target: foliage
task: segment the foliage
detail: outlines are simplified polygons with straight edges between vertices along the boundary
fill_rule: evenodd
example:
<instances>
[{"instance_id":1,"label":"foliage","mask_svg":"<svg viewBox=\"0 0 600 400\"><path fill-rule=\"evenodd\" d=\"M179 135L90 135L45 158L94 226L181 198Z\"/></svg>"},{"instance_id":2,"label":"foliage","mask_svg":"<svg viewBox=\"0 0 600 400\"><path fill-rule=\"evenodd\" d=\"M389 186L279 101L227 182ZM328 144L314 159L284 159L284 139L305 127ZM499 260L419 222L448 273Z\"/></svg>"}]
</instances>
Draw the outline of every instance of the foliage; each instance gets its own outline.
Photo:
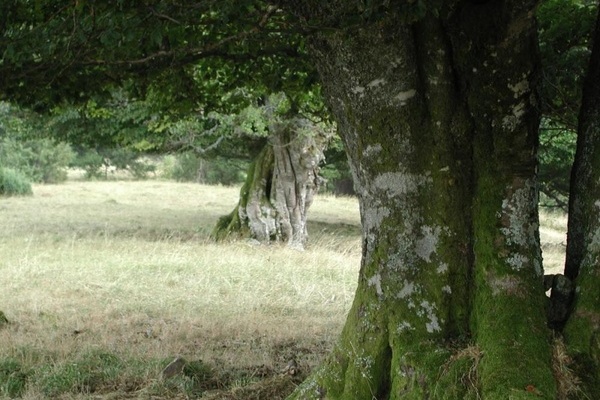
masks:
<instances>
[{"instance_id":1,"label":"foliage","mask_svg":"<svg viewBox=\"0 0 600 400\"><path fill-rule=\"evenodd\" d=\"M578 116L581 104L582 82L587 70L591 43L591 37L596 18L597 2L588 0L549 0L541 3L537 13L539 24L539 40L542 59L542 109L543 119L540 128L540 147L539 156L540 168L539 177L542 205L547 206L559 207L566 211L569 190L570 172L574 157Z\"/></svg>"},{"instance_id":2,"label":"foliage","mask_svg":"<svg viewBox=\"0 0 600 400\"><path fill-rule=\"evenodd\" d=\"M66 179L66 168L74 156L70 146L63 142L58 142L52 139L45 137L48 133L42 117L33 113L20 110L5 103L0 103L0 165L5 167L14 169L19 171L35 182L52 183L62 182Z\"/></svg>"},{"instance_id":3,"label":"foliage","mask_svg":"<svg viewBox=\"0 0 600 400\"><path fill-rule=\"evenodd\" d=\"M559 125L551 125L552 121L547 120L543 120L541 125L540 134L539 167L539 177L540 191L542 195L541 201L541 205L545 206L558 207L566 211L568 203L569 186L571 169L575 154L576 133Z\"/></svg>"},{"instance_id":4,"label":"foliage","mask_svg":"<svg viewBox=\"0 0 600 400\"><path fill-rule=\"evenodd\" d=\"M325 165L320 169L320 174L324 179L324 185L323 190L334 194L347 195L354 194L353 183L353 178L348 164L347 157L342 144L341 140L338 136L334 136L330 142L328 147L325 152Z\"/></svg>"},{"instance_id":5,"label":"foliage","mask_svg":"<svg viewBox=\"0 0 600 400\"><path fill-rule=\"evenodd\" d=\"M181 182L194 182L208 184L213 184L232 185L241 183L245 178L245 173L248 164L247 161L218 157L207 159L203 159L193 152L188 151L164 157L161 166L161 177Z\"/></svg>"},{"instance_id":6,"label":"foliage","mask_svg":"<svg viewBox=\"0 0 600 400\"><path fill-rule=\"evenodd\" d=\"M65 98L84 102L93 94L102 97L110 94L110 88L116 82L129 82L140 94L149 93L162 99L159 103L180 103L180 107L192 109L197 105L233 105L231 99L223 100L223 94L240 86L268 88L268 92L288 88L292 93L316 80L315 68L306 61L302 32L290 28L290 17L268 3L255 0L181 3L152 0L143 2L125 1L114 3L79 2L65 4L39 3L35 8L26 0L11 0L0 5L0 83L2 94L21 103L26 103L40 109L48 109Z\"/></svg>"},{"instance_id":7,"label":"foliage","mask_svg":"<svg viewBox=\"0 0 600 400\"><path fill-rule=\"evenodd\" d=\"M0 167L0 196L15 196L32 195L32 190L31 183L21 172L8 168Z\"/></svg>"},{"instance_id":8,"label":"foliage","mask_svg":"<svg viewBox=\"0 0 600 400\"><path fill-rule=\"evenodd\" d=\"M581 93L583 78L587 72L588 61L591 50L590 43L596 17L597 2L590 0L548 0L541 3L537 13L539 24L539 37L540 49L543 63L542 106L542 112L548 118L568 129L575 130L577 126L577 119L581 102Z\"/></svg>"},{"instance_id":9,"label":"foliage","mask_svg":"<svg viewBox=\"0 0 600 400\"><path fill-rule=\"evenodd\" d=\"M83 169L88 179L100 179L98 178L108 179L110 174L117 171L127 171L136 179L146 179L149 173L155 171L155 166L145 161L140 153L124 148L109 148L107 149L83 149L75 159L72 164L72 166Z\"/></svg>"},{"instance_id":10,"label":"foliage","mask_svg":"<svg viewBox=\"0 0 600 400\"><path fill-rule=\"evenodd\" d=\"M74 154L69 145L61 142L57 143L51 139L39 139L23 141L18 141L11 138L4 138L0 140L0 158L2 165L19 171L35 182L54 183L65 181L67 177L66 168L71 161Z\"/></svg>"}]
</instances>

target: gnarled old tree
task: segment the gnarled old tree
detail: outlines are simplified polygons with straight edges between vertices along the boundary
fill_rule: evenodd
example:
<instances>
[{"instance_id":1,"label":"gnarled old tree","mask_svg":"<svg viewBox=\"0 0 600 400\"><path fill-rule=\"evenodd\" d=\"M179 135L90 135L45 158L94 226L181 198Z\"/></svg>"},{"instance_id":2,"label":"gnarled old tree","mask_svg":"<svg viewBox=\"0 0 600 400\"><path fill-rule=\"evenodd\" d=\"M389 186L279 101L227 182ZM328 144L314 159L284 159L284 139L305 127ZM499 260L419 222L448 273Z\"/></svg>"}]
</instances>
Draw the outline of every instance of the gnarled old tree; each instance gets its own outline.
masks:
<instances>
[{"instance_id":1,"label":"gnarled old tree","mask_svg":"<svg viewBox=\"0 0 600 400\"><path fill-rule=\"evenodd\" d=\"M324 128L297 113L292 117L277 114L278 103L285 102L285 98L270 96L271 102L265 108L265 118L268 125L269 141L253 162L248 172L247 178L241 189L239 203L230 214L220 218L212 234L219 239L230 235L251 237L262 243L281 241L294 248L303 249L308 239L307 220L307 212L320 185L319 168L324 158L323 152L330 136Z\"/></svg>"},{"instance_id":2,"label":"gnarled old tree","mask_svg":"<svg viewBox=\"0 0 600 400\"><path fill-rule=\"evenodd\" d=\"M368 399L431 398L459 399L464 398L502 399L557 398L557 382L552 364L552 335L546 324L543 276L538 229L536 174L537 133L539 122L536 93L539 65L533 0L371 3L366 9L353 2L283 1L309 28L321 27L308 42L320 73L326 96L347 149L359 197L363 230L363 252L357 293L340 340L325 364L300 387L291 398Z\"/></svg>"}]
</instances>

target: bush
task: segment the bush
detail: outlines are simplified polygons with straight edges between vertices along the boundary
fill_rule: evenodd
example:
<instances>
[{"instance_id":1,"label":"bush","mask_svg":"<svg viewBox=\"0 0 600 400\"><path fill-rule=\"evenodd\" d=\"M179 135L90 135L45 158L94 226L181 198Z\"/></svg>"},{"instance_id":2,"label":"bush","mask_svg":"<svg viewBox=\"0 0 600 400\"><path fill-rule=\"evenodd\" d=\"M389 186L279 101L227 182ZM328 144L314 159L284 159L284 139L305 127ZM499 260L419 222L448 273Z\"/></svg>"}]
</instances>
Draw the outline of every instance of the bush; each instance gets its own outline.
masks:
<instances>
[{"instance_id":1,"label":"bush","mask_svg":"<svg viewBox=\"0 0 600 400\"><path fill-rule=\"evenodd\" d=\"M121 170L129 172L135 179L146 179L149 172L155 171L155 166L146 162L140 158L141 154L127 149L119 149L113 149L99 150L89 149L81 151L72 164L72 166L78 167L84 169L87 178L101 178L108 179L109 172Z\"/></svg>"},{"instance_id":2,"label":"bush","mask_svg":"<svg viewBox=\"0 0 600 400\"><path fill-rule=\"evenodd\" d=\"M84 170L86 178L90 179L93 178L99 178L106 173L102 169L104 165L104 157L100 155L97 151L93 150L88 150L79 154L72 163L72 166L80 168Z\"/></svg>"},{"instance_id":3,"label":"bush","mask_svg":"<svg viewBox=\"0 0 600 400\"><path fill-rule=\"evenodd\" d=\"M20 171L23 174L31 181L45 183L56 183L65 181L67 177L66 168L74 157L74 153L69 145L61 142L57 143L50 139L41 139L21 141L16 139L6 137L0 141L0 159L3 167L10 168Z\"/></svg>"},{"instance_id":4,"label":"bush","mask_svg":"<svg viewBox=\"0 0 600 400\"><path fill-rule=\"evenodd\" d=\"M32 188L30 182L25 175L11 168L0 168L0 195L9 196L28 195L32 195Z\"/></svg>"},{"instance_id":5,"label":"bush","mask_svg":"<svg viewBox=\"0 0 600 400\"><path fill-rule=\"evenodd\" d=\"M248 167L249 163L243 160L227 159L219 157L207 159L204 159L191 152L186 152L171 156L165 156L161 165L161 177L182 182L194 182L208 184L232 185L242 183L245 179L245 174Z\"/></svg>"}]
</instances>

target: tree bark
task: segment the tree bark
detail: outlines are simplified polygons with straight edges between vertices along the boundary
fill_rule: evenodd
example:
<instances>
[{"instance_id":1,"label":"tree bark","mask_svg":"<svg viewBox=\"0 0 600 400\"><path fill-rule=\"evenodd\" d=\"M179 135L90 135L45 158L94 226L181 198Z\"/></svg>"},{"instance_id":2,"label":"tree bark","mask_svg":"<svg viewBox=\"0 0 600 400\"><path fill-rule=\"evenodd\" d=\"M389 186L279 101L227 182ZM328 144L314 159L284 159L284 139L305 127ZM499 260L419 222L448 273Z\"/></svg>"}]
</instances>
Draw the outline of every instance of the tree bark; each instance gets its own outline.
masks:
<instances>
[{"instance_id":1,"label":"tree bark","mask_svg":"<svg viewBox=\"0 0 600 400\"><path fill-rule=\"evenodd\" d=\"M259 154L249 169L247 178L241 190L239 203L233 211L219 220L213 232L213 236L219 239L233 235L240 237L250 237L262 243L281 242L298 249L303 249L308 239L307 220L308 210L319 187L319 165L323 158L323 151L327 140L310 121L302 118L294 118L284 121L272 120L269 127L271 135L270 142Z\"/></svg>"},{"instance_id":2,"label":"tree bark","mask_svg":"<svg viewBox=\"0 0 600 400\"><path fill-rule=\"evenodd\" d=\"M468 398L503 399L556 398L557 390L552 368L551 336L544 315L545 303L537 211L536 161L538 124L536 90L539 63L533 0L495 2L455 2L451 6L421 14L402 5L384 7L371 19L356 14L343 2L290 1L288 6L312 26L336 24L344 27L327 29L312 36L310 47L322 79L324 91L347 149L360 204L363 233L363 251L357 293L339 342L323 366L301 385L291 398L366 399L433 398L457 399ZM346 25L331 15L351 17Z\"/></svg>"},{"instance_id":3,"label":"tree bark","mask_svg":"<svg viewBox=\"0 0 600 400\"><path fill-rule=\"evenodd\" d=\"M582 104L579 119L577 147L572 173L569 210L567 253L565 275L576 283L571 313L564 329L565 340L569 350L575 357L579 374L589 393L600 393L600 213L600 14L599 14L588 71L583 90Z\"/></svg>"}]
</instances>

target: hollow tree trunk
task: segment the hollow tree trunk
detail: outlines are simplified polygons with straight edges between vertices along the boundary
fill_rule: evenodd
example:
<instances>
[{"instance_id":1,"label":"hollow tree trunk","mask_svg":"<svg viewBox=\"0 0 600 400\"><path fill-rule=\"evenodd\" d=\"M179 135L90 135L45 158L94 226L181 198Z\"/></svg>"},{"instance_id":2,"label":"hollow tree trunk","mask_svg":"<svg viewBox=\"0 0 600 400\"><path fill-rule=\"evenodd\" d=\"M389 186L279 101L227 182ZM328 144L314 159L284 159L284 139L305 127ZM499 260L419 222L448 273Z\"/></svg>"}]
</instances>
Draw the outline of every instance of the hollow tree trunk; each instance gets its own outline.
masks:
<instances>
[{"instance_id":1,"label":"hollow tree trunk","mask_svg":"<svg viewBox=\"0 0 600 400\"><path fill-rule=\"evenodd\" d=\"M582 106L579 118L577 149L572 173L570 197L567 252L565 275L575 281L574 299L571 313L564 330L565 340L569 350L575 357L579 373L582 377L589 393L600 394L600 13L594 36L594 44L583 92Z\"/></svg>"},{"instance_id":2,"label":"hollow tree trunk","mask_svg":"<svg viewBox=\"0 0 600 400\"><path fill-rule=\"evenodd\" d=\"M545 323L543 277L538 229L536 174L537 128L540 120L535 108L538 61L537 44L532 1L488 2L455 2L451 8L421 18L392 3L370 23L356 24L356 17L347 29L328 29L313 36L310 45L323 82L326 95L347 150L359 196L363 233L363 252L357 292L340 340L325 363L290 398L365 399L436 398L455 399L482 397L486 399L556 398L557 392L553 371L550 333ZM313 26L331 26L355 12L345 2L295 2L288 5Z\"/></svg>"},{"instance_id":3,"label":"hollow tree trunk","mask_svg":"<svg viewBox=\"0 0 600 400\"><path fill-rule=\"evenodd\" d=\"M278 121L271 122L269 129L271 133L270 142L259 154L249 169L247 178L240 192L240 200L232 213L221 218L212 234L218 239L231 235L254 238L262 243L281 241L292 247L303 249L308 238L307 223L307 213L319 186L319 164L323 159L323 151L326 144L326 137L320 134L313 124L303 118L295 118L284 122Z\"/></svg>"}]
</instances>

